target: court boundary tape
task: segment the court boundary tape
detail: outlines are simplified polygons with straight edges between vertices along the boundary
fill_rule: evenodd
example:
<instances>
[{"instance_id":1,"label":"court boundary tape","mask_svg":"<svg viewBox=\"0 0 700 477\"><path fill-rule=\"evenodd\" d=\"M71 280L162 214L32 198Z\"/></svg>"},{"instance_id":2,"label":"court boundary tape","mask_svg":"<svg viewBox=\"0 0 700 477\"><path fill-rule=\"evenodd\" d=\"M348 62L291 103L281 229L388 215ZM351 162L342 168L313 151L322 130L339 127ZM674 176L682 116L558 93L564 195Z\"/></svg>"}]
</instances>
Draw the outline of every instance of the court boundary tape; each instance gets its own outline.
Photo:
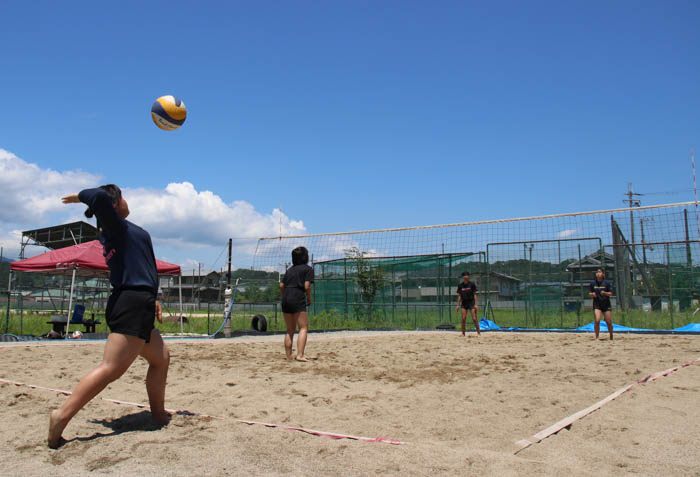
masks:
<instances>
[{"instance_id":1,"label":"court boundary tape","mask_svg":"<svg viewBox=\"0 0 700 477\"><path fill-rule=\"evenodd\" d=\"M563 419L533 435L529 438L524 439L514 442L519 447L514 453L515 455L534 444L538 443L550 436L557 433L563 429L570 426L575 422L590 414L636 386L654 381L659 378L669 375L680 369L700 362L700 357L693 360L665 370L651 374L633 383L621 388L594 404Z\"/></svg>"},{"instance_id":2,"label":"court boundary tape","mask_svg":"<svg viewBox=\"0 0 700 477\"><path fill-rule=\"evenodd\" d=\"M230 420L239 423L250 425L258 425L270 428L276 428L285 430L302 432L316 436L337 439L346 439L355 440L363 442L382 443L386 443L394 445L405 445L405 442L390 438L382 437L375 437L375 438L342 434L299 427L248 420L243 419L219 417L180 409L166 409L166 411L174 415L209 418L222 421ZM10 384L16 386L25 386L34 389L47 391L68 396L73 392L64 390L52 388L9 380L0 378L0 383ZM145 404L100 397L101 400L115 404L132 406L143 409L150 409L149 405Z\"/></svg>"}]
</instances>

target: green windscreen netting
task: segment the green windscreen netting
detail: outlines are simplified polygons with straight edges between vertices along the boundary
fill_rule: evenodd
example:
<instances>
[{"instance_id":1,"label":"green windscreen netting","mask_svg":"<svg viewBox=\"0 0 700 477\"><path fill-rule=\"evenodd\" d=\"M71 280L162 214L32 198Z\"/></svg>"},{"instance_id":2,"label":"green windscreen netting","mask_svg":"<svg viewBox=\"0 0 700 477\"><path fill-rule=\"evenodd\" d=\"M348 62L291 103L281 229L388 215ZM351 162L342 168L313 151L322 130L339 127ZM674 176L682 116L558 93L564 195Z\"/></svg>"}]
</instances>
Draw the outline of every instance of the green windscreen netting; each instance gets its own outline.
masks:
<instances>
[{"instance_id":1,"label":"green windscreen netting","mask_svg":"<svg viewBox=\"0 0 700 477\"><path fill-rule=\"evenodd\" d=\"M427 255L403 257L373 257L358 253L353 257L314 263L315 277L313 313L326 313L339 319L372 324L382 323L386 326L432 326L436 324L451 322L456 318L456 285L461 279L461 274L466 271L470 272L472 281L485 284L484 279L486 268L484 252Z\"/></svg>"}]
</instances>

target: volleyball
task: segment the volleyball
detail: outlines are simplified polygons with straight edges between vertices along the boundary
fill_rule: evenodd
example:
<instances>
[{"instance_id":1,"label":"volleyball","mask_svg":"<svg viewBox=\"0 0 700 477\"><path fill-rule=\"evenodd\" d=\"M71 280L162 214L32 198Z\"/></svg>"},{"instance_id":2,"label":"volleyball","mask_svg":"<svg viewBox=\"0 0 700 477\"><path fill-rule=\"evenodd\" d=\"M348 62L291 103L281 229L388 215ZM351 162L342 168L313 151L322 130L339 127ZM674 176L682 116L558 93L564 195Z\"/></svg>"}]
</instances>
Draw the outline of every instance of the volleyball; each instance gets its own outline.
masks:
<instances>
[{"instance_id":1,"label":"volleyball","mask_svg":"<svg viewBox=\"0 0 700 477\"><path fill-rule=\"evenodd\" d=\"M152 121L161 129L171 131L178 129L185 121L187 115L187 111L184 102L177 98L171 95L166 95L158 98L154 103L151 109Z\"/></svg>"},{"instance_id":2,"label":"volleyball","mask_svg":"<svg viewBox=\"0 0 700 477\"><path fill-rule=\"evenodd\" d=\"M82 339L83 335L82 332L78 331L76 331L72 334L72 338L75 339Z\"/></svg>"}]
</instances>

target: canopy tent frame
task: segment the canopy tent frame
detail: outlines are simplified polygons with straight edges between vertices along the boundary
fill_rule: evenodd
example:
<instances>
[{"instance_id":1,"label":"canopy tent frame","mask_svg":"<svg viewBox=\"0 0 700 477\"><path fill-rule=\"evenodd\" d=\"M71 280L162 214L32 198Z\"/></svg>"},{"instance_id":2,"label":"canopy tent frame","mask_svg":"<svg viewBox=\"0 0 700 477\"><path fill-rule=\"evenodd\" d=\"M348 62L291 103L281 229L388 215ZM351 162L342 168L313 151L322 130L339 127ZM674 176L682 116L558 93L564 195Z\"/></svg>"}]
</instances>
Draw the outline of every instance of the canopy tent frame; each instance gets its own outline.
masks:
<instances>
[{"instance_id":1,"label":"canopy tent frame","mask_svg":"<svg viewBox=\"0 0 700 477\"><path fill-rule=\"evenodd\" d=\"M47 252L37 256L11 263L8 287L8 320L9 318L9 299L11 292L12 276L13 272L29 272L33 273L40 272L58 274L72 274L67 316L66 331L66 338L69 337L69 329L76 276L89 276L101 277L109 275L109 269L103 255L103 245L97 240ZM180 335L184 334L181 274L180 266L156 259L156 266L158 275L178 275L179 280Z\"/></svg>"}]
</instances>

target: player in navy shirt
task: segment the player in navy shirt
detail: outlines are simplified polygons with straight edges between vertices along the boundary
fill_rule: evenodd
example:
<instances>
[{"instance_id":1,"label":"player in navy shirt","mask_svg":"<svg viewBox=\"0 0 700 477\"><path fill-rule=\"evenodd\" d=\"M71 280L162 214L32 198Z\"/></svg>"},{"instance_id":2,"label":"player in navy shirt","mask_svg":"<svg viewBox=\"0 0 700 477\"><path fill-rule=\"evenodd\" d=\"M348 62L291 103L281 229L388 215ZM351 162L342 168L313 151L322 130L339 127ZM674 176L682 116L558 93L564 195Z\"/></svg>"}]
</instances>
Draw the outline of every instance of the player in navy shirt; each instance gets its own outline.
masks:
<instances>
[{"instance_id":1,"label":"player in navy shirt","mask_svg":"<svg viewBox=\"0 0 700 477\"><path fill-rule=\"evenodd\" d=\"M284 315L287 331L284 342L287 359L291 360L293 356L293 337L298 325L299 331L297 342L297 349L296 360L304 362L309 361L304 357L304 353L308 331L308 321L307 306L311 305L311 285L314 281L314 269L308 265L309 258L308 251L305 247L297 247L292 252L292 258L293 266L287 270L280 285L282 297L282 310Z\"/></svg>"},{"instance_id":2,"label":"player in navy shirt","mask_svg":"<svg viewBox=\"0 0 700 477\"><path fill-rule=\"evenodd\" d=\"M477 317L478 304L477 303L477 288L475 284L469 281L470 276L469 272L462 273L463 281L458 284L457 289L458 302L457 306L457 310L461 309L462 327L462 336L465 336L466 328L466 319L468 310L471 310L472 319L478 336L480 333L480 329Z\"/></svg>"},{"instance_id":3,"label":"player in navy shirt","mask_svg":"<svg viewBox=\"0 0 700 477\"><path fill-rule=\"evenodd\" d=\"M61 434L74 415L109 384L119 378L140 354L149 362L146 385L153 421L164 426L171 416L165 411L164 404L166 381L169 364L169 352L158 330L154 328L154 318L162 322L161 306L156 299L158 281L155 258L150 237L145 230L126 220L129 213L128 205L117 186L111 184L95 189L89 189L61 198L65 204L85 202L88 206L86 217L96 216L105 258L110 270L110 281L114 289L108 301L105 317L111 331L107 339L101 364L82 378L73 392L61 407L51 413L48 437L48 447L55 448L61 444Z\"/></svg>"},{"instance_id":4,"label":"player in navy shirt","mask_svg":"<svg viewBox=\"0 0 700 477\"><path fill-rule=\"evenodd\" d=\"M610 282L604 279L604 272L601 268L596 271L596 279L591 282L589 286L589 294L593 299L593 306L595 321L594 327L595 335L595 339L599 340L599 332L601 318L603 315L609 331L610 340L613 340L613 329L611 313L611 303L610 298L613 294Z\"/></svg>"}]
</instances>

